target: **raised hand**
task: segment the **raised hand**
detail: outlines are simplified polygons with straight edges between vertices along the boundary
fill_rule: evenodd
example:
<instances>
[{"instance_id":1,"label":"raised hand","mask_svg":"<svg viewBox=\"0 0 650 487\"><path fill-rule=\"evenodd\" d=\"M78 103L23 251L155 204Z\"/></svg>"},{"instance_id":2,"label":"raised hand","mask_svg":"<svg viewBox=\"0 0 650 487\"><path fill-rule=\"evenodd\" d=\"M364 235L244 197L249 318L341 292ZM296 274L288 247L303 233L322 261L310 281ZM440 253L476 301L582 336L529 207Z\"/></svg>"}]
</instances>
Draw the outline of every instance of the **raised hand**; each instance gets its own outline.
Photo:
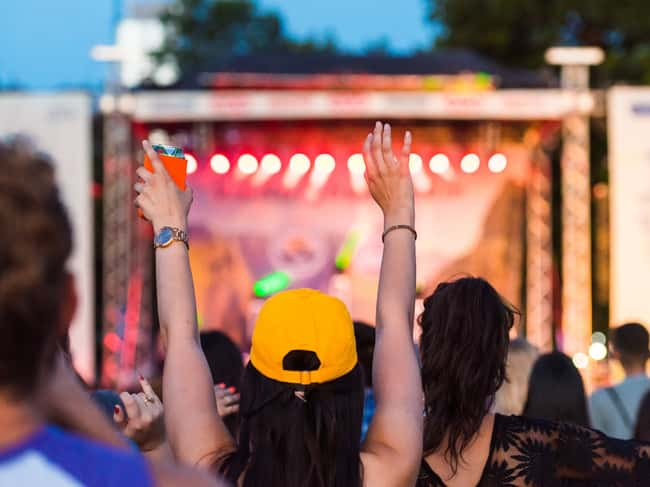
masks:
<instances>
[{"instance_id":1,"label":"raised hand","mask_svg":"<svg viewBox=\"0 0 650 487\"><path fill-rule=\"evenodd\" d=\"M235 388L233 387L226 388L224 384L221 384L214 386L215 397L219 414L222 418L237 413L239 410L239 406L240 394L236 392Z\"/></svg>"},{"instance_id":2,"label":"raised hand","mask_svg":"<svg viewBox=\"0 0 650 487\"><path fill-rule=\"evenodd\" d=\"M414 199L413 186L409 169L409 161L412 139L410 131L405 132L403 145L398 157L394 155L392 148L392 135L390 125L377 122L373 132L369 133L365 141L363 151L366 168L365 176L371 195L383 211L385 217L392 224L404 224L413 225L414 215Z\"/></svg>"},{"instance_id":3,"label":"raised hand","mask_svg":"<svg viewBox=\"0 0 650 487\"><path fill-rule=\"evenodd\" d=\"M141 377L139 382L143 391L134 395L124 391L120 396L126 410L125 412L120 406L115 406L113 419L125 436L134 441L142 451L150 451L155 449L165 441L164 414L163 404L147 380Z\"/></svg>"},{"instance_id":4,"label":"raised hand","mask_svg":"<svg viewBox=\"0 0 650 487\"><path fill-rule=\"evenodd\" d=\"M150 172L142 166L135 171L141 180L135 184L134 188L138 194L135 203L142 211L146 219L152 222L155 232L165 226L175 227L183 230L187 230L187 218L193 197L191 188L187 187L186 191L180 191L166 170L158 155L149 142L145 140L142 144L154 168L154 173Z\"/></svg>"}]
</instances>

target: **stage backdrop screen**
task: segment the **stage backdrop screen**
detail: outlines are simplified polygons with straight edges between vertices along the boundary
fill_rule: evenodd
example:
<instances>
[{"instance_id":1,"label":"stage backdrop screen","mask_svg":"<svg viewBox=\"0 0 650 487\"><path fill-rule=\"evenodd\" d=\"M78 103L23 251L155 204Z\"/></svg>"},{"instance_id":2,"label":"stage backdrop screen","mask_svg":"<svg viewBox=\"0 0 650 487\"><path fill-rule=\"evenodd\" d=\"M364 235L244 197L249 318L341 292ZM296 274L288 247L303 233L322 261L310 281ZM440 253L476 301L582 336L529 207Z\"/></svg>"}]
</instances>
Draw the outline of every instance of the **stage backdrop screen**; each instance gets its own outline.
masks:
<instances>
[{"instance_id":1,"label":"stage backdrop screen","mask_svg":"<svg viewBox=\"0 0 650 487\"><path fill-rule=\"evenodd\" d=\"M254 296L255 283L270 275L267 286L313 287L338 296L349 306L353 319L374 323L376 293L382 247L383 217L365 188L362 175L355 176L351 170L350 155L358 150L365 133L355 129L344 131L343 147L327 147L337 166L323 183L314 174L319 145L305 143L308 138L292 127L273 127L262 131L237 128L237 140L248 141L248 146L223 157L197 156L199 169L188 177L194 190L195 202L190 216L191 258L197 295L199 319L203 329L222 329L245 349L261 301ZM522 176L527 165L526 155L520 147L510 147L508 154L508 167L498 174L489 170L485 157L476 172L464 173L460 164L462 152L450 153L450 169L441 176L430 171L430 160L436 150L421 150L423 173L416 177L417 225L417 283L421 295L431 292L440 280L471 274L488 278L507 299L517 305L521 305L522 265L525 202ZM287 168L295 151L281 149L302 143L307 146L305 153L311 164L308 172L294 181ZM279 161L264 163L263 155L269 152L278 156ZM299 155L293 168L299 170L305 159ZM426 133L424 129L414 137L421 142ZM321 158L321 169L331 165ZM248 157L238 169L242 154ZM263 166L274 174L263 175ZM252 156L260 163L257 167L248 156Z\"/></svg>"},{"instance_id":2,"label":"stage backdrop screen","mask_svg":"<svg viewBox=\"0 0 650 487\"><path fill-rule=\"evenodd\" d=\"M68 266L75 274L77 291L79 295L79 306L70 332L71 346L77 370L86 380L95 381L94 305L93 210L90 190L92 181L91 144L91 97L81 93L38 94L0 93L0 137L20 134L30 139L36 148L47 153L53 158L57 178L74 230L74 250Z\"/></svg>"}]
</instances>

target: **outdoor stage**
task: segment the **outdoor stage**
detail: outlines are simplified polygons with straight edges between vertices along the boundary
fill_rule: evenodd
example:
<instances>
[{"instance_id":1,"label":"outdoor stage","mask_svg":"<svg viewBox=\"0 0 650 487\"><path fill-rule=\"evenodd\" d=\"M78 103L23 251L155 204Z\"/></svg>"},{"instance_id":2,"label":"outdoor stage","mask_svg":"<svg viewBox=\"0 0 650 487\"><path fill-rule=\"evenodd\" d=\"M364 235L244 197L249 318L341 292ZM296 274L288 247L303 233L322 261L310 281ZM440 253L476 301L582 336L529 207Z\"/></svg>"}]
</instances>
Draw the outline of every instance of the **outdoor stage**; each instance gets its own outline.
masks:
<instances>
[{"instance_id":1,"label":"outdoor stage","mask_svg":"<svg viewBox=\"0 0 650 487\"><path fill-rule=\"evenodd\" d=\"M558 271L552 262L550 153L557 149L562 119L573 113L586 113L594 107L591 98L554 90L427 91L422 89L317 90L277 88L273 90L233 89L213 91L141 92L103 98L106 115L104 214L105 234L124 236L104 241L104 356L101 379L107 384L129 384L137 371L150 372L155 365L151 235L149 226L136 217L130 194L136 162L142 159L138 141L142 138L182 146L190 156L188 180L196 195L190 219L191 257L197 293L199 318L203 329L222 329L244 348L263 297L285 287L314 287L338 296L348 304L353 318L373 323L381 247L381 215L364 188L361 144L375 119L391 121L397 135L408 127L415 135L411 167L417 194L418 288L421 296L431 291L438 281L466 273L488 278L506 298L522 309L525 318L516 330L544 350L552 349L559 304L553 293ZM565 324L562 336L591 336L591 322Z\"/></svg>"}]
</instances>

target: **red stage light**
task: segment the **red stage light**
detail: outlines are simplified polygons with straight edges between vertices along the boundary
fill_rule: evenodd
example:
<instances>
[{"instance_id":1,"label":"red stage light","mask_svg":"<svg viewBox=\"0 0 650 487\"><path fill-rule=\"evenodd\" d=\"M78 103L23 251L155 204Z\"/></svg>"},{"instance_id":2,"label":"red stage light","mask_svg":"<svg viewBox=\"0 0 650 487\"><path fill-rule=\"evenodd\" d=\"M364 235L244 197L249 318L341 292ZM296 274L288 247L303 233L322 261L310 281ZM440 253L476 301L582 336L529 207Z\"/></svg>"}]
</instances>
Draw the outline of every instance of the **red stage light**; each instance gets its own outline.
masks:
<instances>
[{"instance_id":1,"label":"red stage light","mask_svg":"<svg viewBox=\"0 0 650 487\"><path fill-rule=\"evenodd\" d=\"M505 155L500 153L496 153L491 156L488 162L488 167L491 172L496 173L501 173L506 169L507 165L507 159Z\"/></svg>"},{"instance_id":2,"label":"red stage light","mask_svg":"<svg viewBox=\"0 0 650 487\"><path fill-rule=\"evenodd\" d=\"M238 169L242 174L249 175L253 174L257 171L258 167L258 161L253 155L249 154L244 154L239 157L238 162Z\"/></svg>"},{"instance_id":3,"label":"red stage light","mask_svg":"<svg viewBox=\"0 0 650 487\"><path fill-rule=\"evenodd\" d=\"M365 163L363 159L363 154L357 153L350 156L348 160L348 167L349 171L353 174L360 175L364 174L366 169L365 167Z\"/></svg>"},{"instance_id":4,"label":"red stage light","mask_svg":"<svg viewBox=\"0 0 650 487\"><path fill-rule=\"evenodd\" d=\"M273 154L266 154L261 160L261 170L266 174L271 175L276 174L281 171L282 166L281 159L277 155Z\"/></svg>"},{"instance_id":5,"label":"red stage light","mask_svg":"<svg viewBox=\"0 0 650 487\"><path fill-rule=\"evenodd\" d=\"M210 166L213 171L217 174L224 175L222 174L227 174L230 169L230 161L225 155L221 154L216 154L211 157L210 162Z\"/></svg>"},{"instance_id":6,"label":"red stage light","mask_svg":"<svg viewBox=\"0 0 650 487\"><path fill-rule=\"evenodd\" d=\"M198 168L198 164L197 160L193 155L185 153L185 158L187 162L186 171L187 174L191 174L195 172Z\"/></svg>"},{"instance_id":7,"label":"red stage light","mask_svg":"<svg viewBox=\"0 0 650 487\"><path fill-rule=\"evenodd\" d=\"M469 153L464 156L461 161L461 167L462 171L469 174L474 173L479 169L480 165L480 158L477 154L473 153Z\"/></svg>"},{"instance_id":8,"label":"red stage light","mask_svg":"<svg viewBox=\"0 0 650 487\"><path fill-rule=\"evenodd\" d=\"M450 162L449 158L444 154L440 153L435 155L430 159L429 166L431 171L435 174L443 174L449 170L450 166Z\"/></svg>"}]
</instances>

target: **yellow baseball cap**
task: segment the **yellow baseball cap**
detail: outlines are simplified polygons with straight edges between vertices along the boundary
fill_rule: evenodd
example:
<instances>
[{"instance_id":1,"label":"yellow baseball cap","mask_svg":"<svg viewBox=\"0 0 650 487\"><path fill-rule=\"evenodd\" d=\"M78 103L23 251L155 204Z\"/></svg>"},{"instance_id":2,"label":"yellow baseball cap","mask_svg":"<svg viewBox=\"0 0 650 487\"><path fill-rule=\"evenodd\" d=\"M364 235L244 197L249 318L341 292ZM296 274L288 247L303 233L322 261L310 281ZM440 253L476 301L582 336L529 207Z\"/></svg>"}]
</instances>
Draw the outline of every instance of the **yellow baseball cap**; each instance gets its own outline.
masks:
<instances>
[{"instance_id":1,"label":"yellow baseball cap","mask_svg":"<svg viewBox=\"0 0 650 487\"><path fill-rule=\"evenodd\" d=\"M357 357L353 323L345 305L338 299L311 289L300 289L282 292L267 300L260 311L253 333L250 359L253 366L266 377L281 382L306 385L333 381L352 371L357 363Z\"/></svg>"}]
</instances>

